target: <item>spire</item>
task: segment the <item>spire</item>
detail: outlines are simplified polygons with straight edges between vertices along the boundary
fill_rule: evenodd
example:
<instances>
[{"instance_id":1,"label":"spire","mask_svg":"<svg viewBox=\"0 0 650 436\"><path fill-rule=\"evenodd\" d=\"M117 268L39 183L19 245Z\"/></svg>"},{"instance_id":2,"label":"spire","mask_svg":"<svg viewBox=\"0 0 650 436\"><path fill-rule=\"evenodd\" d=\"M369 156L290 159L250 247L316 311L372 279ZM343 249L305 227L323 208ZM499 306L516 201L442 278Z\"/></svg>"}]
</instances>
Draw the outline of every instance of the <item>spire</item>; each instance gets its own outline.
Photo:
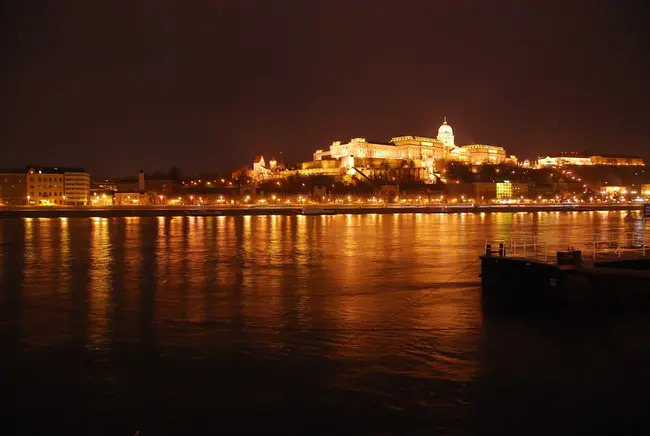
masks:
<instances>
[{"instance_id":1,"label":"spire","mask_svg":"<svg viewBox=\"0 0 650 436\"><path fill-rule=\"evenodd\" d=\"M447 124L447 119L445 115L443 118L443 123L446 124Z\"/></svg>"}]
</instances>

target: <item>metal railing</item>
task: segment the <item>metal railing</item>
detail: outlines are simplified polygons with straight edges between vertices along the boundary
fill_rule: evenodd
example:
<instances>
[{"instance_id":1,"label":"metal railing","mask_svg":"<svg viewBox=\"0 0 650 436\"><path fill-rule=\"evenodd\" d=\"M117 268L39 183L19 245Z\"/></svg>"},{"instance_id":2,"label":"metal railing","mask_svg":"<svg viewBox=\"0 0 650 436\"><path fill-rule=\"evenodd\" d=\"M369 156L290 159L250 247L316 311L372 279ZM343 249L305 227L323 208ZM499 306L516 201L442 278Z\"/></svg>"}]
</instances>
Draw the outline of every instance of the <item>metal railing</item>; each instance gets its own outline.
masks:
<instances>
[{"instance_id":1,"label":"metal railing","mask_svg":"<svg viewBox=\"0 0 650 436\"><path fill-rule=\"evenodd\" d=\"M604 257L641 256L645 257L650 254L650 234L646 232L602 232L569 239L549 238L542 235L515 235L505 239L486 239L484 253L503 256L531 258L547 262L556 258L557 252L580 250L583 258L590 258L595 261L599 257Z\"/></svg>"}]
</instances>

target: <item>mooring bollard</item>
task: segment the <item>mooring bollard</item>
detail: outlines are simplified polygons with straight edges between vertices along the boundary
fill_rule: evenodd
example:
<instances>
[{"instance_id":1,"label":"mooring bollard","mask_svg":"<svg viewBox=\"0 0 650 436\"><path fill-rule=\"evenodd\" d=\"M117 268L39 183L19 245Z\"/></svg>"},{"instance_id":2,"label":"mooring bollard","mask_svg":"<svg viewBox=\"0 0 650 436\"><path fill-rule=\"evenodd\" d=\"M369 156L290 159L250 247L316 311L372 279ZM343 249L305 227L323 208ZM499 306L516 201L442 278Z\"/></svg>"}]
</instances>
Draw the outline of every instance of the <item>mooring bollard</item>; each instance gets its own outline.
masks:
<instances>
[{"instance_id":1,"label":"mooring bollard","mask_svg":"<svg viewBox=\"0 0 650 436\"><path fill-rule=\"evenodd\" d=\"M492 254L492 252L491 243L486 243L485 255L487 256L491 256Z\"/></svg>"},{"instance_id":2,"label":"mooring bollard","mask_svg":"<svg viewBox=\"0 0 650 436\"><path fill-rule=\"evenodd\" d=\"M505 256L506 254L505 244L504 243L500 243L499 246L499 256Z\"/></svg>"}]
</instances>

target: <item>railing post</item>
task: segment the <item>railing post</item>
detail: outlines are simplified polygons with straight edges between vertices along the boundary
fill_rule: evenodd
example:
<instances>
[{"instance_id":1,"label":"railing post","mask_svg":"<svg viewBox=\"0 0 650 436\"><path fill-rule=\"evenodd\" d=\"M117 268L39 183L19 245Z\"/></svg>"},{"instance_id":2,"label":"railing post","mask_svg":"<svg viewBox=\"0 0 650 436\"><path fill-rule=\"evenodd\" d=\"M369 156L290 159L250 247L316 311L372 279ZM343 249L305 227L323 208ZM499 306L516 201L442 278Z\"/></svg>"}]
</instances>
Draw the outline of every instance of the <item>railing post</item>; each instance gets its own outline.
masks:
<instances>
[{"instance_id":1,"label":"railing post","mask_svg":"<svg viewBox=\"0 0 650 436\"><path fill-rule=\"evenodd\" d=\"M643 239L641 239L641 249L643 252L643 257L645 257L645 235L642 235Z\"/></svg>"},{"instance_id":2,"label":"railing post","mask_svg":"<svg viewBox=\"0 0 650 436\"><path fill-rule=\"evenodd\" d=\"M544 255L545 262L547 262L548 256L548 242L546 242L545 245L545 257Z\"/></svg>"},{"instance_id":3,"label":"railing post","mask_svg":"<svg viewBox=\"0 0 650 436\"><path fill-rule=\"evenodd\" d=\"M594 242L593 257L594 262L596 259L596 255L598 247L598 242Z\"/></svg>"}]
</instances>

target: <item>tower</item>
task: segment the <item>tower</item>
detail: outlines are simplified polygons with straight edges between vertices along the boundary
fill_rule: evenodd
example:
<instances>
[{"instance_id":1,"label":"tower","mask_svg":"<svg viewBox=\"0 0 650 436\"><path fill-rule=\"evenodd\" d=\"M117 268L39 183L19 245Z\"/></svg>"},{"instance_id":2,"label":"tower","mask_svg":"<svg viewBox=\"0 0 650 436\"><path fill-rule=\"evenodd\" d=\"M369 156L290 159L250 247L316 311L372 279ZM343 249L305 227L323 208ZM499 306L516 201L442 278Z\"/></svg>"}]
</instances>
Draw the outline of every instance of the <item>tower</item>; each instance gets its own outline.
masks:
<instances>
[{"instance_id":1,"label":"tower","mask_svg":"<svg viewBox=\"0 0 650 436\"><path fill-rule=\"evenodd\" d=\"M439 127L438 132L437 139L443 143L447 147L453 148L455 147L453 130L451 126L447 122L446 116L444 119L443 124Z\"/></svg>"},{"instance_id":2,"label":"tower","mask_svg":"<svg viewBox=\"0 0 650 436\"><path fill-rule=\"evenodd\" d=\"M141 169L138 175L138 191L143 192L145 191L145 176L143 170Z\"/></svg>"}]
</instances>

